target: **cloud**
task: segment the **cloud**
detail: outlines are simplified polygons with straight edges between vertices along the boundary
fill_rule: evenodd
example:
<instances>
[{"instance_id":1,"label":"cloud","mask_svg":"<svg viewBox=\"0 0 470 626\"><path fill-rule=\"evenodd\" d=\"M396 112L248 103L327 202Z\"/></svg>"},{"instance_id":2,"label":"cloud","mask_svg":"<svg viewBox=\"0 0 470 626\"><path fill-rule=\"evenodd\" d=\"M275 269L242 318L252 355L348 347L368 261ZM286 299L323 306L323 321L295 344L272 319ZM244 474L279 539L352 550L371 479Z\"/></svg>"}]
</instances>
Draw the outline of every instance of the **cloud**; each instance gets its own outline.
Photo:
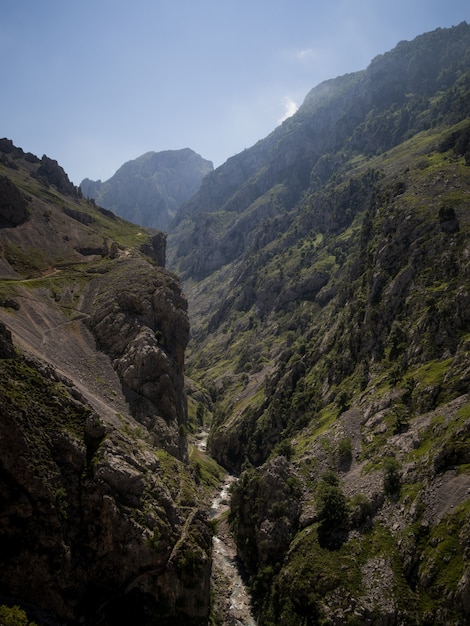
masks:
<instances>
[{"instance_id":1,"label":"cloud","mask_svg":"<svg viewBox=\"0 0 470 626\"><path fill-rule=\"evenodd\" d=\"M312 48L305 48L307 49L298 50L296 53L296 58L301 61L307 61L311 59L316 57L316 53L314 49Z\"/></svg>"},{"instance_id":2,"label":"cloud","mask_svg":"<svg viewBox=\"0 0 470 626\"><path fill-rule=\"evenodd\" d=\"M284 111L282 117L278 121L279 124L286 120L286 119L290 117L297 111L298 107L297 103L290 97L288 96L283 98L283 103Z\"/></svg>"}]
</instances>

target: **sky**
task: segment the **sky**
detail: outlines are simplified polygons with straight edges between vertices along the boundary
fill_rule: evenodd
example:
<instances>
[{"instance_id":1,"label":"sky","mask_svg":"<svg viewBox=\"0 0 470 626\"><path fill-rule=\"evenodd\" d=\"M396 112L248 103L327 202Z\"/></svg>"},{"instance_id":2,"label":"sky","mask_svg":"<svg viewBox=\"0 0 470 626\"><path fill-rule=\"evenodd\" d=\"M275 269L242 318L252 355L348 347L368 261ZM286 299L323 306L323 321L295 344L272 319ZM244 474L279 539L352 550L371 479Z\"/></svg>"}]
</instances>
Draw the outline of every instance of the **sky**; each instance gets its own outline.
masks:
<instances>
[{"instance_id":1,"label":"sky","mask_svg":"<svg viewBox=\"0 0 470 626\"><path fill-rule=\"evenodd\" d=\"M470 21L469 0L40 0L0 0L0 137L6 137L23 150L56 159L77 186L85 178L107 180L124 163L149 151L174 150L189 147L216 166L262 139L298 108L309 91L322 81L365 68L374 57L393 48L399 41L412 39L425 32Z\"/></svg>"}]
</instances>

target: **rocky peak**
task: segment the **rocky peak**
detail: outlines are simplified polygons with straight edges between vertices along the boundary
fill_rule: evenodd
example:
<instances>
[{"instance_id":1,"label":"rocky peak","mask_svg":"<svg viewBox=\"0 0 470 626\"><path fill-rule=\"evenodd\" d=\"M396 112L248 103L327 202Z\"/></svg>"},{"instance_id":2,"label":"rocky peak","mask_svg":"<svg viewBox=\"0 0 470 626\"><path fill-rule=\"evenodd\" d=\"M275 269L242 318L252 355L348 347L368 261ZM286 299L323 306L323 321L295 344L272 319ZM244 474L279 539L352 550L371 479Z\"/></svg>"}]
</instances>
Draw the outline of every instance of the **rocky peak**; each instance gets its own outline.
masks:
<instances>
[{"instance_id":1,"label":"rocky peak","mask_svg":"<svg viewBox=\"0 0 470 626\"><path fill-rule=\"evenodd\" d=\"M51 159L45 155L43 155L38 170L37 168L36 176L45 182L46 184L55 186L57 190L66 195L77 196L80 192L71 182L64 170L58 163L56 160Z\"/></svg>"}]
</instances>

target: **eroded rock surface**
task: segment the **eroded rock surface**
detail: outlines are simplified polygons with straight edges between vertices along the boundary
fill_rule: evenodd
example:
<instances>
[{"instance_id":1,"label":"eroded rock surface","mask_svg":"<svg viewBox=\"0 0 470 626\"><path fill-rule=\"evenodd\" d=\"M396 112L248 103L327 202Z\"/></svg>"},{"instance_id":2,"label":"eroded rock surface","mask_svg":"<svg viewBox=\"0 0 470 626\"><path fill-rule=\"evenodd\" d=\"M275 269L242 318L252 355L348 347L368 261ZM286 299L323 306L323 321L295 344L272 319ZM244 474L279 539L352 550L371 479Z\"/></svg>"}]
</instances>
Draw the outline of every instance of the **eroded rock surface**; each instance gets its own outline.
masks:
<instances>
[{"instance_id":1,"label":"eroded rock surface","mask_svg":"<svg viewBox=\"0 0 470 626\"><path fill-rule=\"evenodd\" d=\"M184 352L189 336L189 325L187 315L187 303L174 276L164 270L155 268L146 260L135 259L116 266L111 272L92 281L85 299L85 311L91 311L88 324L102 350L109 355L118 374L134 415L152 435L155 442L180 459L186 458L186 441L182 433L187 418L184 391Z\"/></svg>"}]
</instances>

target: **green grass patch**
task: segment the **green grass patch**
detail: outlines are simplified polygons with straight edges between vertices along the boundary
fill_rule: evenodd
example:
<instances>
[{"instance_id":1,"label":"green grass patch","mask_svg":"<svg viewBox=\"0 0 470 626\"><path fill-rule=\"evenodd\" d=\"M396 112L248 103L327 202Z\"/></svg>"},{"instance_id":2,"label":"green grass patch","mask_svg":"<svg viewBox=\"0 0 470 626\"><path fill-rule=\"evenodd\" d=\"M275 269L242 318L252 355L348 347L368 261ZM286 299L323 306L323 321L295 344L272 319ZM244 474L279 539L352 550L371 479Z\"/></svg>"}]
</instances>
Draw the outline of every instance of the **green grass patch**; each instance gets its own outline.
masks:
<instances>
[{"instance_id":1,"label":"green grass patch","mask_svg":"<svg viewBox=\"0 0 470 626\"><path fill-rule=\"evenodd\" d=\"M470 403L468 403L457 410L457 417L462 420L465 420L470 419Z\"/></svg>"},{"instance_id":2,"label":"green grass patch","mask_svg":"<svg viewBox=\"0 0 470 626\"><path fill-rule=\"evenodd\" d=\"M82 440L85 422L91 411L73 402L66 388L61 384L46 378L21 358L0 360L0 402L4 409L21 417L28 425L26 433L31 429L35 431L42 429L49 431L56 429L66 429Z\"/></svg>"},{"instance_id":3,"label":"green grass patch","mask_svg":"<svg viewBox=\"0 0 470 626\"><path fill-rule=\"evenodd\" d=\"M417 369L409 373L413 377L418 381L426 385L435 385L440 384L452 363L452 358L442 360L434 360L429 362Z\"/></svg>"},{"instance_id":4,"label":"green grass patch","mask_svg":"<svg viewBox=\"0 0 470 626\"><path fill-rule=\"evenodd\" d=\"M306 428L296 435L295 439L296 443L294 449L296 458L300 457L311 448L312 444L327 431L330 426L334 423L338 416L338 409L335 404L331 404L321 410L319 414L313 417L309 424Z\"/></svg>"},{"instance_id":5,"label":"green grass patch","mask_svg":"<svg viewBox=\"0 0 470 626\"><path fill-rule=\"evenodd\" d=\"M46 268L48 264L45 255L44 251L37 248L27 247L11 244L4 244L4 255L9 264L20 274L28 278L32 278L40 275Z\"/></svg>"},{"instance_id":6,"label":"green grass patch","mask_svg":"<svg viewBox=\"0 0 470 626\"><path fill-rule=\"evenodd\" d=\"M216 461L197 448L193 445L190 445L190 461L191 465L194 470L197 481L201 484L208 496L212 494L214 490L218 488L224 477L226 472Z\"/></svg>"},{"instance_id":7,"label":"green grass patch","mask_svg":"<svg viewBox=\"0 0 470 626\"><path fill-rule=\"evenodd\" d=\"M290 574L284 578L289 581L287 595L295 599L295 603L299 606L307 604L313 607L326 593L343 588L359 593L362 588L361 557L360 541L353 541L345 543L337 550L331 550L321 547L318 538L317 524L307 528L296 537L287 558L285 568Z\"/></svg>"}]
</instances>

